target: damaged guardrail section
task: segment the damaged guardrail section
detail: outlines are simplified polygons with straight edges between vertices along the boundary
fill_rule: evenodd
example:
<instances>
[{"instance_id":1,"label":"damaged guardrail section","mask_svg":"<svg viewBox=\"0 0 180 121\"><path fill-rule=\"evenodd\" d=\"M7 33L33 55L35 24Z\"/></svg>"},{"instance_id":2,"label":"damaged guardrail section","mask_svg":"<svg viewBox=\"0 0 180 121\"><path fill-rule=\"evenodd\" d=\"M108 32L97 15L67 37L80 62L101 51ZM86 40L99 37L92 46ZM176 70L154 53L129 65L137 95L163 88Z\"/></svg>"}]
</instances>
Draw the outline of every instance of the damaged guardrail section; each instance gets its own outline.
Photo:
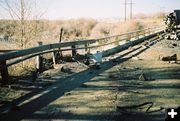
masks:
<instances>
[{"instance_id":1,"label":"damaged guardrail section","mask_svg":"<svg viewBox=\"0 0 180 121\"><path fill-rule=\"evenodd\" d=\"M138 39L136 40L130 41L122 45L120 45L114 48L107 50L103 51L103 57L105 57L119 52L127 49L132 46L134 46L145 41L146 40L156 36L159 34L162 34L163 32L164 31L159 31L159 32L152 34L149 35Z\"/></svg>"},{"instance_id":2,"label":"damaged guardrail section","mask_svg":"<svg viewBox=\"0 0 180 121\"><path fill-rule=\"evenodd\" d=\"M102 51L102 53L103 57L108 56L115 53L119 52L128 48L131 46L137 45L138 44L144 41L157 35L162 33L164 29L164 27L157 27L153 28L149 28L135 31L122 34L118 35L110 36L102 38L87 40L82 40L66 42L49 44L47 45L41 45L36 47L20 50L4 53L6 54L0 54L0 68L1 76L2 80L1 80L0 84L5 84L9 80L8 67L31 58L37 56L47 53L50 53L56 51L63 51L72 50L72 55L75 55L77 50L84 50L89 52L92 51ZM62 49L65 47L72 47L69 49ZM78 47L79 45L83 45L83 47ZM110 48L109 47L110 45L114 45ZM123 44L120 42L124 42ZM106 49L101 49L104 48Z\"/></svg>"}]
</instances>

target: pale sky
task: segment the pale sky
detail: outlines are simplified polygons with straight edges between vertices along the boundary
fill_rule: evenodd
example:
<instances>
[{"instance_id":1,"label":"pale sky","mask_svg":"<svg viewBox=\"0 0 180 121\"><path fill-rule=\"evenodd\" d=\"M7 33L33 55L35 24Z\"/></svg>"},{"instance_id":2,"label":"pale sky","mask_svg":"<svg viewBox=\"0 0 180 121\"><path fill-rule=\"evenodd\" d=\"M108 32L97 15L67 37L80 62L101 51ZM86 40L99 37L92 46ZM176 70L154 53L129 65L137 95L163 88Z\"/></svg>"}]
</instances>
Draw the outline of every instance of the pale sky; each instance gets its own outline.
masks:
<instances>
[{"instance_id":1,"label":"pale sky","mask_svg":"<svg viewBox=\"0 0 180 121\"><path fill-rule=\"evenodd\" d=\"M79 18L93 18L97 19L104 18L123 18L124 16L124 1L126 0L37 0L37 7L39 11L45 11L44 18L49 19L60 19ZM132 0L133 2L133 14L143 13L146 14L156 13L161 11L170 12L174 10L175 9L180 9L180 0ZM2 7L0 9L0 14L1 18L6 18L4 13L5 13ZM127 5L127 16L129 15L130 11L130 5ZM129 4L131 0L127 0ZM8 0L11 1L15 1L13 0ZM2 6L3 2L1 5Z\"/></svg>"}]
</instances>

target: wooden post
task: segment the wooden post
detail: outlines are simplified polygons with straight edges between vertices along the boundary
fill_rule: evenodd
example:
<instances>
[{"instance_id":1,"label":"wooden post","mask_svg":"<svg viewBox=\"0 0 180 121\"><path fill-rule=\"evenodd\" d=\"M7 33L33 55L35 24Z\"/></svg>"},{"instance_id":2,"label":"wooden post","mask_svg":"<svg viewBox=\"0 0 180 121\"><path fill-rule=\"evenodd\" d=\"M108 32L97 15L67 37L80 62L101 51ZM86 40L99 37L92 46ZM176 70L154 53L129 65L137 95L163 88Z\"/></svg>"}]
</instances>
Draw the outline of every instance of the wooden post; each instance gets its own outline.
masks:
<instances>
[{"instance_id":1,"label":"wooden post","mask_svg":"<svg viewBox=\"0 0 180 121\"><path fill-rule=\"evenodd\" d=\"M60 34L59 43L63 42L62 41L63 29L62 27L60 30ZM63 56L62 51L59 51L58 52L61 59L63 58ZM58 49L60 50L60 48Z\"/></svg>"},{"instance_id":2,"label":"wooden post","mask_svg":"<svg viewBox=\"0 0 180 121\"><path fill-rule=\"evenodd\" d=\"M128 40L130 41L132 37L132 34L129 34L129 36Z\"/></svg>"},{"instance_id":3,"label":"wooden post","mask_svg":"<svg viewBox=\"0 0 180 121\"><path fill-rule=\"evenodd\" d=\"M88 48L89 46L90 45L86 43L84 46L85 48L85 52L90 53L90 48Z\"/></svg>"},{"instance_id":4,"label":"wooden post","mask_svg":"<svg viewBox=\"0 0 180 121\"><path fill-rule=\"evenodd\" d=\"M3 85L8 83L9 79L9 75L8 70L6 63L6 61L2 62L0 65L0 69L2 80L0 83L1 84Z\"/></svg>"},{"instance_id":5,"label":"wooden post","mask_svg":"<svg viewBox=\"0 0 180 121\"><path fill-rule=\"evenodd\" d=\"M89 53L90 53L90 49L92 48L88 48L88 52ZM90 44L88 44L88 47L89 47Z\"/></svg>"},{"instance_id":6,"label":"wooden post","mask_svg":"<svg viewBox=\"0 0 180 121\"><path fill-rule=\"evenodd\" d=\"M61 47L60 49L59 47L59 51L56 51L52 53L53 57L53 65L56 65L56 60L63 59L63 55L61 50L60 52ZM62 39L63 32L63 28L61 28L60 31L59 39L59 43L61 43Z\"/></svg>"},{"instance_id":7,"label":"wooden post","mask_svg":"<svg viewBox=\"0 0 180 121\"><path fill-rule=\"evenodd\" d=\"M85 47L85 51L88 51L88 47L87 49L88 45L89 44L85 44L84 47Z\"/></svg>"},{"instance_id":8,"label":"wooden post","mask_svg":"<svg viewBox=\"0 0 180 121\"><path fill-rule=\"evenodd\" d=\"M56 65L56 52L54 52L52 53L53 57L53 65Z\"/></svg>"},{"instance_id":9,"label":"wooden post","mask_svg":"<svg viewBox=\"0 0 180 121\"><path fill-rule=\"evenodd\" d=\"M42 65L43 67L42 62L42 56L40 55L38 55L36 59L36 67L37 71L41 73L42 71ZM43 43L42 42L38 42L38 44L40 47Z\"/></svg>"},{"instance_id":10,"label":"wooden post","mask_svg":"<svg viewBox=\"0 0 180 121\"><path fill-rule=\"evenodd\" d=\"M75 57L77 53L76 49L76 46L74 45L71 46L72 50L72 58L74 55Z\"/></svg>"},{"instance_id":11,"label":"wooden post","mask_svg":"<svg viewBox=\"0 0 180 121\"><path fill-rule=\"evenodd\" d=\"M59 38L60 36L59 41L60 43L62 39L63 29L62 27L60 30L60 35Z\"/></svg>"}]
</instances>

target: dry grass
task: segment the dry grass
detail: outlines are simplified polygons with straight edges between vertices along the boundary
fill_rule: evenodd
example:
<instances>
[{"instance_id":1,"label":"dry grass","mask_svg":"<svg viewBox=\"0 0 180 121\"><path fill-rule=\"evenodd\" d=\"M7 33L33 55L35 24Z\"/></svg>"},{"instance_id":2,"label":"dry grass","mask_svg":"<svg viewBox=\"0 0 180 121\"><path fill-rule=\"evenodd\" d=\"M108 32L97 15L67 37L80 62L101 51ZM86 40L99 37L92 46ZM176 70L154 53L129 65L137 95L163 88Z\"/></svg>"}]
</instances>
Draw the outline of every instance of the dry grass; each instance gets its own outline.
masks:
<instances>
[{"instance_id":1,"label":"dry grass","mask_svg":"<svg viewBox=\"0 0 180 121\"><path fill-rule=\"evenodd\" d=\"M92 30L91 35L90 37L92 38L96 38L112 35L116 35L132 31L141 29L146 28L154 27L156 26L160 26L164 24L162 20L163 19L141 19L137 20L133 20L125 22L116 22L112 23L100 22L97 24L96 25Z\"/></svg>"},{"instance_id":2,"label":"dry grass","mask_svg":"<svg viewBox=\"0 0 180 121\"><path fill-rule=\"evenodd\" d=\"M52 21L46 20L32 21L32 26L26 28L26 33L28 33L26 37L28 41L26 45L26 47L31 47L36 45L37 41L43 41L44 44L56 42L60 41L59 40L60 29L63 28L63 41L76 40L80 39L93 38L97 38L106 36L110 35L114 35L123 33L139 29L141 29L149 27L162 25L163 22L162 19L155 18L151 18L141 19L130 20L126 22L110 22L112 21L106 22L101 22L93 19L89 19L81 18L82 19L62 20ZM13 39L18 43L20 39L16 38L19 36L18 27L19 26L15 20L14 24L13 25L13 21L8 21L0 20L0 25L2 25L0 29L0 36L3 37L8 36ZM27 24L30 24L29 20Z\"/></svg>"},{"instance_id":3,"label":"dry grass","mask_svg":"<svg viewBox=\"0 0 180 121\"><path fill-rule=\"evenodd\" d=\"M145 28L150 27L162 25L163 22L162 19L156 18L137 19L125 22L101 22L93 19L89 19L81 18L82 19L68 20L48 21L49 20L32 21L33 23L36 22L36 30L38 30L31 35L34 37L29 37L26 47L31 47L36 46L37 41L41 41L45 44L52 43L60 41L59 40L60 29L63 28L63 36L62 40L65 41L76 40L83 39L96 38L103 37L111 35L115 35L120 34L131 31ZM4 28L0 27L0 35L1 37L8 36L12 38L13 38L17 37L14 29L18 27L15 26L19 26L17 24L13 24L12 21L2 21L1 19L0 24L1 26L2 24ZM23 64L17 64L19 65L12 66L9 70L12 75L17 75L22 74L23 71L24 73L24 67L20 66ZM9 49L19 49L19 46L16 44L4 44L4 43L0 45L0 50ZM32 67L33 69L35 66L34 59L32 59L25 62L26 68Z\"/></svg>"},{"instance_id":4,"label":"dry grass","mask_svg":"<svg viewBox=\"0 0 180 121\"><path fill-rule=\"evenodd\" d=\"M63 28L63 38L61 38L65 41L69 41L70 40L86 38L90 36L92 28L97 24L97 21L93 19L86 19L82 18L80 19L72 20L68 20L50 21L46 21L46 27L45 27L43 32L38 35L35 40L31 42L31 45L35 43L34 41L39 40L43 41L43 43L47 43L58 42L59 40L60 29Z\"/></svg>"}]
</instances>

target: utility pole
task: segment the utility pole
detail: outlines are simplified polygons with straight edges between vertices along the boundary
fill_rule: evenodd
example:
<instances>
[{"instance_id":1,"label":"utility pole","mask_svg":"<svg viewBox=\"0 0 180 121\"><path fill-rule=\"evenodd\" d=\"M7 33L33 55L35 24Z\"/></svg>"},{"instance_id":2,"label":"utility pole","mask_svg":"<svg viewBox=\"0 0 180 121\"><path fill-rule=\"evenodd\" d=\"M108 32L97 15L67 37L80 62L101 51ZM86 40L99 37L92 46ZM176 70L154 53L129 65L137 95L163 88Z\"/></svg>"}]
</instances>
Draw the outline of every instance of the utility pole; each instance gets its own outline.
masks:
<instances>
[{"instance_id":1,"label":"utility pole","mask_svg":"<svg viewBox=\"0 0 180 121\"><path fill-rule=\"evenodd\" d=\"M132 19L132 3L133 5L132 0L130 2L130 19Z\"/></svg>"},{"instance_id":2,"label":"utility pole","mask_svg":"<svg viewBox=\"0 0 180 121\"><path fill-rule=\"evenodd\" d=\"M133 17L133 3L134 5L133 0L130 0L130 2L127 2L127 0L125 0L124 7L125 5L124 9L125 7L124 13L125 11L125 15L124 19L126 23L127 17L127 5L130 5L130 19L134 18Z\"/></svg>"},{"instance_id":3,"label":"utility pole","mask_svg":"<svg viewBox=\"0 0 180 121\"><path fill-rule=\"evenodd\" d=\"M126 23L126 11L127 1L125 0L125 19L124 17L125 21Z\"/></svg>"},{"instance_id":4,"label":"utility pole","mask_svg":"<svg viewBox=\"0 0 180 121\"><path fill-rule=\"evenodd\" d=\"M21 17L20 19L21 23L21 48L25 49L24 48L24 43L25 29L25 24L24 26L25 22L25 7L24 9L25 5L24 0L20 0L20 5L21 9L20 7Z\"/></svg>"}]
</instances>

